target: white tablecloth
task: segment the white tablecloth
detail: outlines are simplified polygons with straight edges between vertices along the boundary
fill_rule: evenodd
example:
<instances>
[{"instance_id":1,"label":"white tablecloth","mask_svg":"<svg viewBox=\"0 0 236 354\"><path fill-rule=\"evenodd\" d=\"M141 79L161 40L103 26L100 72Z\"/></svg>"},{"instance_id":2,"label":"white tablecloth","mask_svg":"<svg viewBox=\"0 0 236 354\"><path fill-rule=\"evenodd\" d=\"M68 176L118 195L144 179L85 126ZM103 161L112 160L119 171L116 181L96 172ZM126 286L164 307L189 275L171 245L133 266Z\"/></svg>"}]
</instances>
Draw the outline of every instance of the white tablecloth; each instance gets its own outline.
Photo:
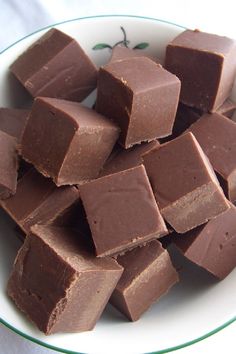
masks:
<instances>
[{"instance_id":1,"label":"white tablecloth","mask_svg":"<svg viewBox=\"0 0 236 354\"><path fill-rule=\"evenodd\" d=\"M102 14L128 14L154 17L171 21L192 28L199 28L206 31L227 35L236 38L236 15L234 1L227 0L223 1L214 1L200 0L196 1L188 0L164 0L160 1L152 0L121 0L117 1L107 0L18 0L0 0L0 28L5 30L0 30L0 51L18 39L44 26L72 18ZM236 354L236 322L225 329L209 338L190 347L185 348L178 351L179 354L216 354L221 353L232 354ZM52 354L56 352L38 346L20 337L4 327L0 325L0 354Z\"/></svg>"}]
</instances>

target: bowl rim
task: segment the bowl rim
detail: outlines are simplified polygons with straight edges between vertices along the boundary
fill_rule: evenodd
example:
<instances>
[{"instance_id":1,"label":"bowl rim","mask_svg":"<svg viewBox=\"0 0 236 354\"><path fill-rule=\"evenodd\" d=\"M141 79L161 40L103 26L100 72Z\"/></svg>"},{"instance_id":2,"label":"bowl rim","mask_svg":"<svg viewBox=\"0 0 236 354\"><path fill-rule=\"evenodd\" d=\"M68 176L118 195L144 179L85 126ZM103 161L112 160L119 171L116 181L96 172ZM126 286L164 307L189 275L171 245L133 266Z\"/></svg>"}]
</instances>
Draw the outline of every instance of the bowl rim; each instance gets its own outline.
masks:
<instances>
[{"instance_id":1,"label":"bowl rim","mask_svg":"<svg viewBox=\"0 0 236 354\"><path fill-rule=\"evenodd\" d=\"M41 28L25 36L14 42L5 48L1 52L0 50L0 55L4 53L12 47L30 37L47 29L49 29L55 26L60 25L67 23L98 18L112 18L116 17L131 18L135 18L141 20L145 20L158 22L175 26L176 27L184 29L188 29L186 27L166 20L155 18L143 16L124 14L107 14L103 15L99 15L80 17L62 21ZM187 347L203 340L213 335L222 330L231 324L236 321L236 315L226 322L209 332L197 338L179 345L160 350L149 352L145 354L160 354L169 353L173 351ZM57 351L61 353L70 354L86 354L84 353L70 350L54 346L31 336L27 334L16 328L2 318L0 316L0 324L11 330L25 339L30 341L34 343L49 349Z\"/></svg>"},{"instance_id":2,"label":"bowl rim","mask_svg":"<svg viewBox=\"0 0 236 354\"><path fill-rule=\"evenodd\" d=\"M170 21L156 18L149 17L136 15L122 14L107 14L103 15L97 15L81 17L74 18L67 20L66 20L59 22L54 23L38 29L19 39L0 51L0 55L2 54L20 42L40 32L58 25L61 25L67 23L84 20L99 18L112 18L117 17L130 18L134 18L142 20L149 20L163 23L171 25L173 25L178 28L187 29L187 27L174 23Z\"/></svg>"}]
</instances>

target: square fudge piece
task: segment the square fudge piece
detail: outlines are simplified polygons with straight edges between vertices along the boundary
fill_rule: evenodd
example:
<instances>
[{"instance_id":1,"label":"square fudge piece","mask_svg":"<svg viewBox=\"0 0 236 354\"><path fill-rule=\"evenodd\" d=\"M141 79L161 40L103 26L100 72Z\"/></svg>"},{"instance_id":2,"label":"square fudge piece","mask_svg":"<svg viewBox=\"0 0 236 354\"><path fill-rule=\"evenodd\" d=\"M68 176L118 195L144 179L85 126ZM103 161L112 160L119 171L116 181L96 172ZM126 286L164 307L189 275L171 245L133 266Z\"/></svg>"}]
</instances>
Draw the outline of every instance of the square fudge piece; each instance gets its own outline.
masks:
<instances>
[{"instance_id":1,"label":"square fudge piece","mask_svg":"<svg viewBox=\"0 0 236 354\"><path fill-rule=\"evenodd\" d=\"M232 202L236 201L236 123L221 115L215 113L213 114L204 114L197 122L192 125L189 129L194 135L198 141L207 157L209 158L210 162L218 176L224 190L228 198Z\"/></svg>"},{"instance_id":2,"label":"square fudge piece","mask_svg":"<svg viewBox=\"0 0 236 354\"><path fill-rule=\"evenodd\" d=\"M117 257L117 262L124 267L124 271L111 297L110 302L129 319L132 321L138 320L145 311L156 301L160 299L160 297L167 293L172 286L178 281L178 274L173 266L168 253L162 246L160 242L156 240L150 242L145 246L141 247L137 247L131 251L129 251L123 255Z\"/></svg>"},{"instance_id":3,"label":"square fudge piece","mask_svg":"<svg viewBox=\"0 0 236 354\"><path fill-rule=\"evenodd\" d=\"M4 199L8 198L16 192L17 180L18 161L17 148L17 140L13 137L9 135L4 132L0 131L0 199Z\"/></svg>"},{"instance_id":4,"label":"square fudge piece","mask_svg":"<svg viewBox=\"0 0 236 354\"><path fill-rule=\"evenodd\" d=\"M68 229L35 225L32 229L32 233L26 237L25 241L16 258L13 270L8 283L7 292L19 309L25 313L29 319L37 325L40 330L47 334L59 332L78 332L91 330L100 316L124 269L112 258L105 258L99 259L90 254L80 235Z\"/></svg>"},{"instance_id":5,"label":"square fudge piece","mask_svg":"<svg viewBox=\"0 0 236 354\"><path fill-rule=\"evenodd\" d=\"M112 255L120 253L127 249L133 248L137 245L159 237L167 233L166 227L158 208L147 176L143 165L106 176L80 186L80 193L90 227L97 255L100 256Z\"/></svg>"},{"instance_id":6,"label":"square fudge piece","mask_svg":"<svg viewBox=\"0 0 236 354\"><path fill-rule=\"evenodd\" d=\"M1 205L6 212L8 213L25 234L29 233L31 225L37 224L47 224L56 223L59 219L61 224L64 213L67 213L80 201L79 192L77 188L73 186L65 186L58 188L56 186L50 179L46 178L40 174L33 168L18 181L17 188L15 195L2 202ZM81 217L78 212L77 218Z\"/></svg>"},{"instance_id":7,"label":"square fudge piece","mask_svg":"<svg viewBox=\"0 0 236 354\"><path fill-rule=\"evenodd\" d=\"M34 43L11 65L10 70L33 97L40 96L53 97L66 99L74 101L82 101L96 87L97 75L97 69L77 42L73 38L55 28L50 30L38 40Z\"/></svg>"},{"instance_id":8,"label":"square fudge piece","mask_svg":"<svg viewBox=\"0 0 236 354\"><path fill-rule=\"evenodd\" d=\"M122 148L118 149L114 151L114 155L109 158L105 164L100 175L101 176L103 176L115 173L124 170L137 166L141 165L143 163L142 158L142 154L143 154L148 151L155 147L160 146L160 145L158 141L154 141L147 143L143 143L126 150Z\"/></svg>"},{"instance_id":9,"label":"square fudge piece","mask_svg":"<svg viewBox=\"0 0 236 354\"><path fill-rule=\"evenodd\" d=\"M29 110L21 109L4 108L0 108L0 130L14 137L19 141L20 141L30 112Z\"/></svg>"},{"instance_id":10,"label":"square fudge piece","mask_svg":"<svg viewBox=\"0 0 236 354\"><path fill-rule=\"evenodd\" d=\"M236 266L236 207L231 203L230 209L211 220L207 223L183 235L176 235L174 239L175 244L184 255L186 257L194 263L205 269L220 279L225 278Z\"/></svg>"},{"instance_id":11,"label":"square fudge piece","mask_svg":"<svg viewBox=\"0 0 236 354\"><path fill-rule=\"evenodd\" d=\"M236 63L235 59L236 51L236 42L231 39L213 34L206 33L198 31L186 30L178 36L167 46L165 64L166 69L176 75L181 81L181 91L180 100L187 105L196 107L204 111L214 111L223 104L230 94L236 74Z\"/></svg>"},{"instance_id":12,"label":"square fudge piece","mask_svg":"<svg viewBox=\"0 0 236 354\"><path fill-rule=\"evenodd\" d=\"M27 124L22 138L22 142L20 152L23 158L34 165L37 170L47 177L51 177L58 186L69 184L77 184L97 177L103 165L110 153L119 135L119 128L108 119L97 113L93 110L74 102L50 98L36 98Z\"/></svg>"},{"instance_id":13,"label":"square fudge piece","mask_svg":"<svg viewBox=\"0 0 236 354\"><path fill-rule=\"evenodd\" d=\"M116 61L110 63L100 69L98 79L98 91L96 105L96 110L118 123L121 129L120 143L126 148L144 141L150 141L160 137L167 136L171 134L179 98L180 87L180 83L179 79L148 58L142 57L137 57L124 60Z\"/></svg>"},{"instance_id":14,"label":"square fudge piece","mask_svg":"<svg viewBox=\"0 0 236 354\"><path fill-rule=\"evenodd\" d=\"M197 141L192 133L187 133L177 138L152 150L143 155L144 164L152 186L154 191L155 196L161 212L166 221L179 233L183 233L198 226L215 217L229 208L229 204L225 197L213 170L208 160Z\"/></svg>"}]
</instances>

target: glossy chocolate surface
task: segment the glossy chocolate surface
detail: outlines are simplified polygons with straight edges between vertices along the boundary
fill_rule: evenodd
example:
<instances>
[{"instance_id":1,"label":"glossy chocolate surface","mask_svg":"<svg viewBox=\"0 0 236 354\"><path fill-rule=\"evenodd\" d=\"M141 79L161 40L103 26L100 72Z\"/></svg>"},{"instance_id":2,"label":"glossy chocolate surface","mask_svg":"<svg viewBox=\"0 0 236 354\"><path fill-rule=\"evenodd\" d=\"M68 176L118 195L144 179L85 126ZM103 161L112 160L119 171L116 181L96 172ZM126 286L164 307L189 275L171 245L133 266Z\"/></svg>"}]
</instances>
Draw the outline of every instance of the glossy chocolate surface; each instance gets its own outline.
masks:
<instances>
[{"instance_id":1,"label":"glossy chocolate surface","mask_svg":"<svg viewBox=\"0 0 236 354\"><path fill-rule=\"evenodd\" d=\"M20 56L16 60L10 67L11 71L33 97L41 96L61 98L76 101L82 101L96 87L97 77L97 69L77 42L71 37L57 29L51 29L38 40L34 43Z\"/></svg>"},{"instance_id":2,"label":"glossy chocolate surface","mask_svg":"<svg viewBox=\"0 0 236 354\"><path fill-rule=\"evenodd\" d=\"M180 82L178 78L148 58L142 57L138 57L109 63L99 70L98 83L98 91L96 105L96 110L116 122L121 127L121 133L119 141L122 146L127 148L145 141L150 141L158 138L167 136L171 134L178 103L180 88Z\"/></svg>"},{"instance_id":3,"label":"glossy chocolate surface","mask_svg":"<svg viewBox=\"0 0 236 354\"><path fill-rule=\"evenodd\" d=\"M161 243L156 240L150 242L145 246L141 247L137 247L133 250L128 252L123 255L117 257L117 262L124 268L124 272L121 277L111 297L110 302L130 320L135 321L139 319L143 312L145 312L155 301L159 300L162 295L166 294L169 290L178 280L178 275L171 262L168 252L162 248Z\"/></svg>"},{"instance_id":4,"label":"glossy chocolate surface","mask_svg":"<svg viewBox=\"0 0 236 354\"><path fill-rule=\"evenodd\" d=\"M8 293L19 309L25 313L29 319L37 325L40 330L47 334L61 332L78 332L90 330L94 327L122 273L123 269L111 258L98 259L88 251L85 243L78 233L65 228L49 227L36 225L32 229L32 233L26 237L25 241L17 256L12 273L9 280L7 289Z\"/></svg>"},{"instance_id":5,"label":"glossy chocolate surface","mask_svg":"<svg viewBox=\"0 0 236 354\"><path fill-rule=\"evenodd\" d=\"M143 155L144 164L149 178L158 204L161 212L166 221L179 233L183 233L200 225L212 218L227 210L229 206L210 163L204 154L194 135L190 133L187 133L150 151Z\"/></svg>"},{"instance_id":6,"label":"glossy chocolate surface","mask_svg":"<svg viewBox=\"0 0 236 354\"><path fill-rule=\"evenodd\" d=\"M176 235L174 239L175 244L184 255L193 262L202 267L217 277L221 279L225 278L236 266L236 208L232 203L230 209L210 221L204 225L197 228L183 235Z\"/></svg>"},{"instance_id":7,"label":"glossy chocolate surface","mask_svg":"<svg viewBox=\"0 0 236 354\"><path fill-rule=\"evenodd\" d=\"M187 105L198 108L203 111L214 111L218 109L230 95L234 81L236 72L236 63L235 59L236 51L236 42L229 38L203 32L196 30L186 30L178 36L167 46L165 64L166 69L175 74L181 81L181 89L180 100Z\"/></svg>"},{"instance_id":8,"label":"glossy chocolate surface","mask_svg":"<svg viewBox=\"0 0 236 354\"><path fill-rule=\"evenodd\" d=\"M80 200L78 188L72 186L65 186L58 188L56 186L51 180L46 178L40 174L34 169L31 169L18 181L15 195L2 202L1 205L3 208L26 234L30 231L30 227L37 223L46 225L54 223L64 225L68 224L69 218L69 213L73 213L73 209L78 207L76 205ZM64 218L64 213L68 214L66 218ZM80 218L79 209L77 218Z\"/></svg>"},{"instance_id":9,"label":"glossy chocolate surface","mask_svg":"<svg viewBox=\"0 0 236 354\"><path fill-rule=\"evenodd\" d=\"M22 138L20 153L25 160L33 164L38 171L47 177L51 177L58 186L77 184L97 177L102 167L110 153L119 135L119 128L108 119L97 113L93 110L83 106L79 103L51 98L36 98Z\"/></svg>"},{"instance_id":10,"label":"glossy chocolate surface","mask_svg":"<svg viewBox=\"0 0 236 354\"><path fill-rule=\"evenodd\" d=\"M167 233L166 227L158 208L148 179L143 165L110 175L102 177L86 184L81 185L79 189L82 200L90 227L97 255L101 256L117 254L153 239L160 237Z\"/></svg>"},{"instance_id":11,"label":"glossy chocolate surface","mask_svg":"<svg viewBox=\"0 0 236 354\"><path fill-rule=\"evenodd\" d=\"M229 119L221 115L216 113L212 114L204 114L197 122L192 125L189 129L195 136L202 148L204 152L209 159L211 164L220 177L220 180L228 198L233 202L236 201L236 123Z\"/></svg>"}]
</instances>

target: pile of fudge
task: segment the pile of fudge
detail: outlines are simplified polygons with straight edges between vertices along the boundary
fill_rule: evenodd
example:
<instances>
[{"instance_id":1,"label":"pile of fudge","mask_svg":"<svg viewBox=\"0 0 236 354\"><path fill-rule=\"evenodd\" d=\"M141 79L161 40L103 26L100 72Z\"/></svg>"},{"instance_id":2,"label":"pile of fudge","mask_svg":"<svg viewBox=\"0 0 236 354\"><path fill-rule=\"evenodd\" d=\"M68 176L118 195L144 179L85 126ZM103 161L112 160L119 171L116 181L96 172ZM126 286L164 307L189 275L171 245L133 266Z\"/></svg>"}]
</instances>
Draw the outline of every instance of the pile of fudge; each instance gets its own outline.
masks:
<instances>
[{"instance_id":1,"label":"pile of fudge","mask_svg":"<svg viewBox=\"0 0 236 354\"><path fill-rule=\"evenodd\" d=\"M113 48L109 62L98 70L75 39L56 29L51 29L23 53L10 67L11 72L34 99L30 110L7 108L0 108L0 190L1 206L15 222L21 231L23 243L16 257L7 287L7 293L19 309L46 334L61 332L78 332L90 330L94 327L108 301L130 320L135 321L179 280L178 274L171 261L167 245L174 244L186 258L221 280L227 276L236 266L236 196L236 124L233 119L236 105L230 98L236 72L236 42L228 38L198 31L186 30L168 44L164 63L149 57L141 50L133 50L121 45ZM96 103L92 109L80 104L96 87L97 91Z\"/></svg>"}]
</instances>

